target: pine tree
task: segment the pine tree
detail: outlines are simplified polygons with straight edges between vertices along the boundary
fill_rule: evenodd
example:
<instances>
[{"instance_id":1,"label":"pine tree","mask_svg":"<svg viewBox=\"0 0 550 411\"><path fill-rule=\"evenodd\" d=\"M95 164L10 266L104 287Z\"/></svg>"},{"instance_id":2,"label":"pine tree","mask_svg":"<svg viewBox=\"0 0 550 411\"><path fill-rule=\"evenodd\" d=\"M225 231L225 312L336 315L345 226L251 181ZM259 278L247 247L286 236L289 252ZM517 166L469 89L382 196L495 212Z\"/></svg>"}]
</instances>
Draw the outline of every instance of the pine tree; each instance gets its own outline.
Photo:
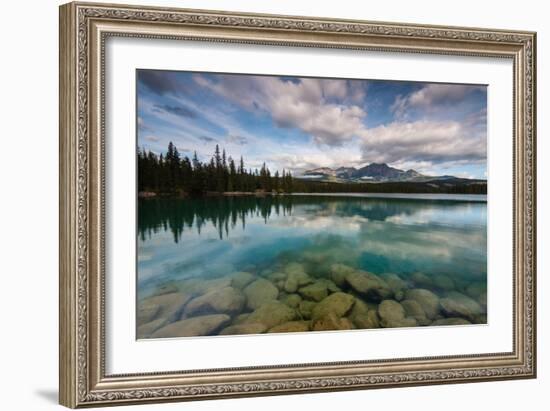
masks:
<instances>
[{"instance_id":1,"label":"pine tree","mask_svg":"<svg viewBox=\"0 0 550 411\"><path fill-rule=\"evenodd\" d=\"M287 172L287 177L286 175L287 183L287 193L292 193L293 191L293 179L291 173L289 172L291 171Z\"/></svg>"},{"instance_id":2,"label":"pine tree","mask_svg":"<svg viewBox=\"0 0 550 411\"><path fill-rule=\"evenodd\" d=\"M218 144L216 144L215 149L214 158L215 162L215 166L218 171L221 167L221 158Z\"/></svg>"},{"instance_id":3,"label":"pine tree","mask_svg":"<svg viewBox=\"0 0 550 411\"><path fill-rule=\"evenodd\" d=\"M276 190L277 193L279 193L281 187L280 186L280 179L278 170L276 170L274 175L273 184L273 189Z\"/></svg>"},{"instance_id":4,"label":"pine tree","mask_svg":"<svg viewBox=\"0 0 550 411\"><path fill-rule=\"evenodd\" d=\"M191 186L192 171L192 167L190 159L186 156L185 156L181 163L181 185L182 189L186 192L190 190Z\"/></svg>"},{"instance_id":5,"label":"pine tree","mask_svg":"<svg viewBox=\"0 0 550 411\"><path fill-rule=\"evenodd\" d=\"M246 184L246 172L244 166L244 161L242 156L241 155L238 171L236 185L236 189L239 191L247 191Z\"/></svg>"},{"instance_id":6,"label":"pine tree","mask_svg":"<svg viewBox=\"0 0 550 411\"><path fill-rule=\"evenodd\" d=\"M167 186L168 191L175 192L178 188L180 176L180 156L178 151L174 144L170 140L165 158L167 171L168 172L169 180Z\"/></svg>"},{"instance_id":7,"label":"pine tree","mask_svg":"<svg viewBox=\"0 0 550 411\"><path fill-rule=\"evenodd\" d=\"M205 170L206 179L205 181L206 191L216 191L217 189L217 174L214 157L212 157L209 164L207 165L206 166L206 172Z\"/></svg>"},{"instance_id":8,"label":"pine tree","mask_svg":"<svg viewBox=\"0 0 550 411\"><path fill-rule=\"evenodd\" d=\"M236 181L237 177L237 173L234 161L230 156L229 159L229 174L228 178L227 191L231 192L236 190L235 189Z\"/></svg>"},{"instance_id":9,"label":"pine tree","mask_svg":"<svg viewBox=\"0 0 550 411\"><path fill-rule=\"evenodd\" d=\"M228 178L229 172L227 164L226 153L224 148L222 151L222 187L221 192L228 191Z\"/></svg>"},{"instance_id":10,"label":"pine tree","mask_svg":"<svg viewBox=\"0 0 550 411\"><path fill-rule=\"evenodd\" d=\"M202 193L205 191L203 175L202 165L198 158L196 151L195 150L192 162L192 168L193 166L192 174L191 191L195 193Z\"/></svg>"},{"instance_id":11,"label":"pine tree","mask_svg":"<svg viewBox=\"0 0 550 411\"><path fill-rule=\"evenodd\" d=\"M239 173L242 174L246 173L245 172L243 157L241 155L240 160Z\"/></svg>"}]
</instances>

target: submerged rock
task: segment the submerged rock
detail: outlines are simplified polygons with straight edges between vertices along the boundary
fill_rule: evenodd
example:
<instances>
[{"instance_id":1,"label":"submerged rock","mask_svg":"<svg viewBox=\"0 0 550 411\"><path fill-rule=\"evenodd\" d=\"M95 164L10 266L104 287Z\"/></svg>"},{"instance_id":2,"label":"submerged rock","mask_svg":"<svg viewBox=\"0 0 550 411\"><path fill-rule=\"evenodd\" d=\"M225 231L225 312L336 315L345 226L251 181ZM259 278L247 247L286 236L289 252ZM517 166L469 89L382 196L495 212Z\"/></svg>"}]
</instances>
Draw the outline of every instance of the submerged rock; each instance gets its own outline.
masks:
<instances>
[{"instance_id":1,"label":"submerged rock","mask_svg":"<svg viewBox=\"0 0 550 411\"><path fill-rule=\"evenodd\" d=\"M138 303L137 312L137 324L139 325L151 322L151 321L157 317L160 311L160 306L153 302L148 302L152 298L148 298Z\"/></svg>"},{"instance_id":2,"label":"submerged rock","mask_svg":"<svg viewBox=\"0 0 550 411\"><path fill-rule=\"evenodd\" d=\"M355 271L348 274L346 278L347 283L356 291L366 296L367 298L377 302L390 297L393 295L392 291L387 283L382 279L376 275L365 271Z\"/></svg>"},{"instance_id":3,"label":"submerged rock","mask_svg":"<svg viewBox=\"0 0 550 411\"><path fill-rule=\"evenodd\" d=\"M463 294L454 291L448 293L446 297L441 299L440 303L443 311L448 317L461 317L466 318L471 321L475 321L475 317L483 313L483 308L478 302Z\"/></svg>"},{"instance_id":4,"label":"submerged rock","mask_svg":"<svg viewBox=\"0 0 550 411\"><path fill-rule=\"evenodd\" d=\"M231 285L235 288L241 290L253 281L256 277L256 276L248 272L240 271L242 272L236 272L232 274L231 273L230 279L231 277Z\"/></svg>"},{"instance_id":5,"label":"submerged rock","mask_svg":"<svg viewBox=\"0 0 550 411\"><path fill-rule=\"evenodd\" d=\"M313 279L306 273L303 264L293 262L285 266L285 271L287 275L284 286L284 290L289 293L294 293L301 287L312 283Z\"/></svg>"},{"instance_id":6,"label":"submerged rock","mask_svg":"<svg viewBox=\"0 0 550 411\"><path fill-rule=\"evenodd\" d=\"M278 291L284 291L285 289L285 282L284 280L280 280L276 282L275 283L276 287L280 290Z\"/></svg>"},{"instance_id":7,"label":"submerged rock","mask_svg":"<svg viewBox=\"0 0 550 411\"><path fill-rule=\"evenodd\" d=\"M351 310L348 315L348 317L357 328L362 329L380 328L379 319L377 312L378 304L370 305L357 297L353 306Z\"/></svg>"},{"instance_id":8,"label":"submerged rock","mask_svg":"<svg viewBox=\"0 0 550 411\"><path fill-rule=\"evenodd\" d=\"M477 315L473 317L472 323L479 324L486 324L487 322L487 314L483 313L478 315Z\"/></svg>"},{"instance_id":9,"label":"submerged rock","mask_svg":"<svg viewBox=\"0 0 550 411\"><path fill-rule=\"evenodd\" d=\"M387 328L404 327L408 327L417 326L417 320L411 317L406 317L406 313L405 310L401 304L393 300L383 300L378 307L378 314L380 318L380 325Z\"/></svg>"},{"instance_id":10,"label":"submerged rock","mask_svg":"<svg viewBox=\"0 0 550 411\"><path fill-rule=\"evenodd\" d=\"M324 278L321 278L316 281L319 282L320 282L326 285L327 289L329 292L330 293L340 292L342 291L341 288L336 285L332 280Z\"/></svg>"},{"instance_id":11,"label":"submerged rock","mask_svg":"<svg viewBox=\"0 0 550 411\"><path fill-rule=\"evenodd\" d=\"M462 318L446 318L442 319L438 319L431 323L431 325L435 326L448 325L464 325L471 324L470 322Z\"/></svg>"},{"instance_id":12,"label":"submerged rock","mask_svg":"<svg viewBox=\"0 0 550 411\"><path fill-rule=\"evenodd\" d=\"M436 275L433 279L433 285L437 288L441 290L448 291L454 290L456 289L456 285L454 280L450 277L446 275Z\"/></svg>"},{"instance_id":13,"label":"submerged rock","mask_svg":"<svg viewBox=\"0 0 550 411\"><path fill-rule=\"evenodd\" d=\"M294 293L296 292L298 288L298 284L296 280L292 278L286 278L288 279L284 282L283 287L284 290L289 293Z\"/></svg>"},{"instance_id":14,"label":"submerged rock","mask_svg":"<svg viewBox=\"0 0 550 411\"><path fill-rule=\"evenodd\" d=\"M317 304L316 302L305 300L303 300L299 303L298 308L298 313L301 318L309 320L312 316L312 311Z\"/></svg>"},{"instance_id":15,"label":"submerged rock","mask_svg":"<svg viewBox=\"0 0 550 411\"><path fill-rule=\"evenodd\" d=\"M263 278L259 278L248 285L243 291L246 296L247 300L247 307L252 310L256 309L266 302L276 300L278 296L279 291L275 285L271 282Z\"/></svg>"},{"instance_id":16,"label":"submerged rock","mask_svg":"<svg viewBox=\"0 0 550 411\"><path fill-rule=\"evenodd\" d=\"M484 311L486 311L487 303L487 295L485 294L483 294L479 296L477 300L482 306L483 308L484 306Z\"/></svg>"},{"instance_id":17,"label":"submerged rock","mask_svg":"<svg viewBox=\"0 0 550 411\"><path fill-rule=\"evenodd\" d=\"M179 318L187 302L192 298L189 294L179 293L169 293L147 298L138 302L137 313L137 322L139 326L158 318L163 318L168 321L172 321Z\"/></svg>"},{"instance_id":18,"label":"submerged rock","mask_svg":"<svg viewBox=\"0 0 550 411\"><path fill-rule=\"evenodd\" d=\"M155 331L151 336L153 338L180 337L210 335L214 334L221 328L228 324L232 318L225 314L215 314L213 315L209 315L199 316L177 321L169 324Z\"/></svg>"},{"instance_id":19,"label":"submerged rock","mask_svg":"<svg viewBox=\"0 0 550 411\"><path fill-rule=\"evenodd\" d=\"M310 325L308 321L291 321L275 326L268 330L268 333L279 333L298 332L302 332L309 331Z\"/></svg>"},{"instance_id":20,"label":"submerged rock","mask_svg":"<svg viewBox=\"0 0 550 411\"><path fill-rule=\"evenodd\" d=\"M322 300L328 296L328 290L326 282L316 281L314 283L301 288L298 291L304 298L313 300L318 302Z\"/></svg>"},{"instance_id":21,"label":"submerged rock","mask_svg":"<svg viewBox=\"0 0 550 411\"><path fill-rule=\"evenodd\" d=\"M259 273L260 276L265 278L269 278L269 277L274 271L273 267L269 267L271 268L262 269Z\"/></svg>"},{"instance_id":22,"label":"submerged rock","mask_svg":"<svg viewBox=\"0 0 550 411\"><path fill-rule=\"evenodd\" d=\"M379 317L377 311L371 310L366 313L361 314L357 314L351 318L350 318L355 326L360 329L371 329L380 327L380 322Z\"/></svg>"},{"instance_id":23,"label":"submerged rock","mask_svg":"<svg viewBox=\"0 0 550 411\"><path fill-rule=\"evenodd\" d=\"M275 283L279 282L277 281L282 281L286 280L287 274L283 272L277 271L276 272L272 272L265 276L266 278Z\"/></svg>"},{"instance_id":24,"label":"submerged rock","mask_svg":"<svg viewBox=\"0 0 550 411\"><path fill-rule=\"evenodd\" d=\"M296 319L296 311L285 304L278 301L272 301L263 304L259 307L247 317L244 323L260 323L265 325L269 329L275 326Z\"/></svg>"},{"instance_id":25,"label":"submerged rock","mask_svg":"<svg viewBox=\"0 0 550 411\"><path fill-rule=\"evenodd\" d=\"M280 301L292 308L297 308L302 300L302 298L297 294L287 294L282 297L280 297Z\"/></svg>"},{"instance_id":26,"label":"submerged rock","mask_svg":"<svg viewBox=\"0 0 550 411\"><path fill-rule=\"evenodd\" d=\"M226 287L221 289L208 292L205 294L190 301L187 305L184 312L185 316L192 316L198 314L223 313L231 315L238 313L243 309L245 301L245 296L238 290L232 287Z\"/></svg>"},{"instance_id":27,"label":"submerged rock","mask_svg":"<svg viewBox=\"0 0 550 411\"><path fill-rule=\"evenodd\" d=\"M432 288L433 286L433 282L431 278L425 274L421 272L414 272L410 277L410 278L417 288Z\"/></svg>"},{"instance_id":28,"label":"submerged rock","mask_svg":"<svg viewBox=\"0 0 550 411\"><path fill-rule=\"evenodd\" d=\"M236 324L225 328L219 332L219 335L230 335L251 334L256 334L263 333L268 329L265 325L261 323L245 323L241 324Z\"/></svg>"},{"instance_id":29,"label":"submerged rock","mask_svg":"<svg viewBox=\"0 0 550 411\"><path fill-rule=\"evenodd\" d=\"M315 320L326 316L333 313L337 317L342 317L346 315L350 310L355 302L355 298L351 295L346 293L338 292L330 295L324 299L315 306L312 311L312 319Z\"/></svg>"},{"instance_id":30,"label":"submerged rock","mask_svg":"<svg viewBox=\"0 0 550 411\"><path fill-rule=\"evenodd\" d=\"M381 319L381 325L385 327L392 326L387 324L394 322L402 320L405 318L405 310L401 304L393 300L383 300L378 307L378 313Z\"/></svg>"},{"instance_id":31,"label":"submerged rock","mask_svg":"<svg viewBox=\"0 0 550 411\"><path fill-rule=\"evenodd\" d=\"M379 276L386 282L388 286L395 295L399 294L403 294L404 290L408 289L409 287L406 281L404 280L396 274L392 273L384 273Z\"/></svg>"},{"instance_id":32,"label":"submerged rock","mask_svg":"<svg viewBox=\"0 0 550 411\"><path fill-rule=\"evenodd\" d=\"M334 264L330 266L332 280L337 286L341 287L346 284L346 277L347 275L356 271L356 269L347 265L341 264Z\"/></svg>"},{"instance_id":33,"label":"submerged rock","mask_svg":"<svg viewBox=\"0 0 550 411\"><path fill-rule=\"evenodd\" d=\"M484 307L488 306L487 305L487 286L486 282L477 282L468 285L465 290L465 293L470 297L474 299L478 302Z\"/></svg>"},{"instance_id":34,"label":"submerged rock","mask_svg":"<svg viewBox=\"0 0 550 411\"><path fill-rule=\"evenodd\" d=\"M338 317L335 313L331 312L321 317L312 320L312 331L347 330L353 329L353 325L351 321L347 318Z\"/></svg>"},{"instance_id":35,"label":"submerged rock","mask_svg":"<svg viewBox=\"0 0 550 411\"><path fill-rule=\"evenodd\" d=\"M466 288L465 293L472 298L476 299L481 295L486 295L487 291L487 286L485 282L476 282L469 284Z\"/></svg>"},{"instance_id":36,"label":"submerged rock","mask_svg":"<svg viewBox=\"0 0 550 411\"><path fill-rule=\"evenodd\" d=\"M429 290L416 288L418 289L412 289L405 292L405 299L408 299L417 301L425 312L427 318L431 320L435 319L439 315L440 307L440 301L439 297Z\"/></svg>"},{"instance_id":37,"label":"submerged rock","mask_svg":"<svg viewBox=\"0 0 550 411\"><path fill-rule=\"evenodd\" d=\"M300 274L305 274L305 268L303 264L298 262L291 262L287 264L286 264L284 268L284 272L288 275L293 275L297 274L302 275Z\"/></svg>"},{"instance_id":38,"label":"submerged rock","mask_svg":"<svg viewBox=\"0 0 550 411\"><path fill-rule=\"evenodd\" d=\"M362 300L359 298L355 298L355 301L351 310L349 313L349 317L353 319L354 316L366 314L368 313L370 309L367 303Z\"/></svg>"},{"instance_id":39,"label":"submerged rock","mask_svg":"<svg viewBox=\"0 0 550 411\"><path fill-rule=\"evenodd\" d=\"M166 294L175 293L179 291L177 285L172 282L170 282L157 287L151 295L152 296L157 296Z\"/></svg>"},{"instance_id":40,"label":"submerged rock","mask_svg":"<svg viewBox=\"0 0 550 411\"><path fill-rule=\"evenodd\" d=\"M235 317L232 322L232 325L236 325L242 323L244 323L248 317L249 317L250 313L242 313L244 314L240 314Z\"/></svg>"},{"instance_id":41,"label":"submerged rock","mask_svg":"<svg viewBox=\"0 0 550 411\"><path fill-rule=\"evenodd\" d=\"M231 286L232 279L228 277L223 277L221 278L210 279L208 280L195 278L191 279L182 280L177 283L178 289L182 292L188 294L192 296L196 296L201 295L213 290L218 290L218 289Z\"/></svg>"},{"instance_id":42,"label":"submerged rock","mask_svg":"<svg viewBox=\"0 0 550 411\"><path fill-rule=\"evenodd\" d=\"M154 320L145 324L138 326L137 331L137 338L146 338L150 337L150 335L160 328L166 324L166 319L162 318L161 318Z\"/></svg>"},{"instance_id":43,"label":"submerged rock","mask_svg":"<svg viewBox=\"0 0 550 411\"><path fill-rule=\"evenodd\" d=\"M400 302L402 306L405 310L406 317L410 317L415 318L419 325L427 325L432 322L427 318L423 308L417 300L408 299Z\"/></svg>"},{"instance_id":44,"label":"submerged rock","mask_svg":"<svg viewBox=\"0 0 550 411\"><path fill-rule=\"evenodd\" d=\"M395 322L390 326L394 328L401 327L415 327L418 325L416 320L414 318L410 317L407 317L400 321Z\"/></svg>"}]
</instances>

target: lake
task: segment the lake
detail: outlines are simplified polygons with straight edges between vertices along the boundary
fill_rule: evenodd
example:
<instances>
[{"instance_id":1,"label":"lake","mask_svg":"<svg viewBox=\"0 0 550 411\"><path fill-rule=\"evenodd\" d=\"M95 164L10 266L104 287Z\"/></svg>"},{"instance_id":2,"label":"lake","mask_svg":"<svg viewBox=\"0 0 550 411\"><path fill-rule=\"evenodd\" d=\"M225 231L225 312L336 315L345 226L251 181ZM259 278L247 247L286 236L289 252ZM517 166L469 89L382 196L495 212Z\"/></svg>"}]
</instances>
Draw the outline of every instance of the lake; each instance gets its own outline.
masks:
<instances>
[{"instance_id":1,"label":"lake","mask_svg":"<svg viewBox=\"0 0 550 411\"><path fill-rule=\"evenodd\" d=\"M280 196L225 196L190 198L155 198L138 200L137 276L138 292L138 338L154 338L228 334L339 330L363 328L482 324L486 322L487 232L487 211L486 196L470 195L372 195L296 195Z\"/></svg>"}]
</instances>

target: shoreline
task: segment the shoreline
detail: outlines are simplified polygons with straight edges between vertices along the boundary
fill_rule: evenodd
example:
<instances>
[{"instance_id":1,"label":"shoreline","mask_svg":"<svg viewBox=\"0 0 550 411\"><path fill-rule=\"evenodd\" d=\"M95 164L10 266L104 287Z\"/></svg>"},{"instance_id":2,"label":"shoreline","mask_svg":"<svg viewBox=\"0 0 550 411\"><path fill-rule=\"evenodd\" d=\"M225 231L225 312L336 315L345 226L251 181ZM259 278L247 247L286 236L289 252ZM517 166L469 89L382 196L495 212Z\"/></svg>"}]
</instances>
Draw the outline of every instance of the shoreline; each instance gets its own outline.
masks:
<instances>
[{"instance_id":1,"label":"shoreline","mask_svg":"<svg viewBox=\"0 0 550 411\"><path fill-rule=\"evenodd\" d=\"M291 196L317 196L340 197L369 198L407 199L410 200L429 200L452 201L479 202L487 202L487 194L472 194L450 193L292 193Z\"/></svg>"},{"instance_id":2,"label":"shoreline","mask_svg":"<svg viewBox=\"0 0 550 411\"><path fill-rule=\"evenodd\" d=\"M366 193L302 193L304 192L290 193L256 192L242 192L209 192L199 195L192 195L185 193L176 194L148 192L138 192L138 198L189 198L212 197L247 197L252 196L257 197L278 196L295 196L342 197L365 198L378 198L397 199L420 200L443 201L487 202L487 194L437 193L376 193L372 192Z\"/></svg>"}]
</instances>

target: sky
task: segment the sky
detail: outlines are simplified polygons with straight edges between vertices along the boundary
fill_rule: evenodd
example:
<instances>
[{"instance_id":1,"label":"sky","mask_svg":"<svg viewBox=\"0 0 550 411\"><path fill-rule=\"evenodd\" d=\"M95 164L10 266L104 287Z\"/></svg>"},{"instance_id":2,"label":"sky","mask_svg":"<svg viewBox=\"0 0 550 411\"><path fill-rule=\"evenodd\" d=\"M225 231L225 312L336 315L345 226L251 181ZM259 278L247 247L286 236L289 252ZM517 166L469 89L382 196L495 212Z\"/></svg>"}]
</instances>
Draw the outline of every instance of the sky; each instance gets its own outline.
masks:
<instances>
[{"instance_id":1,"label":"sky","mask_svg":"<svg viewBox=\"0 0 550 411\"><path fill-rule=\"evenodd\" d=\"M264 162L272 170L289 170L296 176L316 167L360 167L373 163L384 163L403 170L413 169L427 175L450 175L469 178L486 178L487 134L487 88L483 85L447 84L378 80L336 79L150 70L137 70L137 138L139 147L159 154L165 152L169 141L173 142L182 156L192 157L195 151L202 161L209 161L217 144L237 162L243 156L246 168L260 168Z\"/></svg>"}]
</instances>

